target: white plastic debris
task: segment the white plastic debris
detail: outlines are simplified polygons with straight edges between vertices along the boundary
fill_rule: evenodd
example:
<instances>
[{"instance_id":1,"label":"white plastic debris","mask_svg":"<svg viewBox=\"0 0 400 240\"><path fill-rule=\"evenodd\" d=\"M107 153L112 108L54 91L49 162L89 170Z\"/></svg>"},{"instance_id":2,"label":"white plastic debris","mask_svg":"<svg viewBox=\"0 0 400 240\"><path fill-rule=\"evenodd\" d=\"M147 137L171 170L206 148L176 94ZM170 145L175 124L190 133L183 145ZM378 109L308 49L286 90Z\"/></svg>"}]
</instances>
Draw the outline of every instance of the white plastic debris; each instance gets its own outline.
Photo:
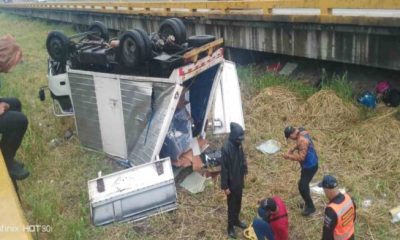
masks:
<instances>
[{"instance_id":1,"label":"white plastic debris","mask_svg":"<svg viewBox=\"0 0 400 240\"><path fill-rule=\"evenodd\" d=\"M372 206L372 200L370 199L365 199L364 201L363 199L362 206L364 208L370 208L368 207Z\"/></svg>"},{"instance_id":2,"label":"white plastic debris","mask_svg":"<svg viewBox=\"0 0 400 240\"><path fill-rule=\"evenodd\" d=\"M395 208L394 208L389 211L391 216L392 216L392 218L391 222L394 223L400 222L400 206L399 206Z\"/></svg>"},{"instance_id":3,"label":"white plastic debris","mask_svg":"<svg viewBox=\"0 0 400 240\"><path fill-rule=\"evenodd\" d=\"M203 192L205 188L205 183L207 178L203 176L197 172L193 172L185 178L183 182L179 185L184 188L190 192L194 194L201 192Z\"/></svg>"},{"instance_id":4,"label":"white plastic debris","mask_svg":"<svg viewBox=\"0 0 400 240\"><path fill-rule=\"evenodd\" d=\"M255 148L265 154L273 154L279 151L280 151L281 145L278 141L272 139L265 142L264 142Z\"/></svg>"}]
</instances>

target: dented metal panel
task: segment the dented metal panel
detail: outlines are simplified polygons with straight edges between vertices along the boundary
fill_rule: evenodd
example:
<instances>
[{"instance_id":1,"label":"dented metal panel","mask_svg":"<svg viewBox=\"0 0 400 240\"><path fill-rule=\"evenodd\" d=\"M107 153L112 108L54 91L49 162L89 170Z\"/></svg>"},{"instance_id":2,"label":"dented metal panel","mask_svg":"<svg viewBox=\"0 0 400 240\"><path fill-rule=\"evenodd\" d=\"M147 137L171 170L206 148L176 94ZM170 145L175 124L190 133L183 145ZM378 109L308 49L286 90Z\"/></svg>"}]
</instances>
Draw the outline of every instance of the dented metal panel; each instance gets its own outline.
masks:
<instances>
[{"instance_id":1,"label":"dented metal panel","mask_svg":"<svg viewBox=\"0 0 400 240\"><path fill-rule=\"evenodd\" d=\"M117 221L130 220L138 220L156 214L176 209L177 205L176 198L176 189L170 159L166 158L150 163L142 165L91 180L88 183L91 218L94 225L103 225Z\"/></svg>"},{"instance_id":2,"label":"dented metal panel","mask_svg":"<svg viewBox=\"0 0 400 240\"><path fill-rule=\"evenodd\" d=\"M137 165L149 162L156 158L160 151L171 122L174 113L182 91L183 87L179 85L170 86L166 89L159 85L159 86L154 85L153 89L154 99L154 110L151 109L144 129L142 130L138 140L133 149L127 158L132 161L134 165Z\"/></svg>"},{"instance_id":3,"label":"dented metal panel","mask_svg":"<svg viewBox=\"0 0 400 240\"><path fill-rule=\"evenodd\" d=\"M110 155L130 160L135 165L146 163L154 160L159 153L181 93L182 88L173 78L169 79L118 75L75 70L69 70L69 76L71 80L71 97L74 106L79 139L84 146L96 150L102 151Z\"/></svg>"}]
</instances>

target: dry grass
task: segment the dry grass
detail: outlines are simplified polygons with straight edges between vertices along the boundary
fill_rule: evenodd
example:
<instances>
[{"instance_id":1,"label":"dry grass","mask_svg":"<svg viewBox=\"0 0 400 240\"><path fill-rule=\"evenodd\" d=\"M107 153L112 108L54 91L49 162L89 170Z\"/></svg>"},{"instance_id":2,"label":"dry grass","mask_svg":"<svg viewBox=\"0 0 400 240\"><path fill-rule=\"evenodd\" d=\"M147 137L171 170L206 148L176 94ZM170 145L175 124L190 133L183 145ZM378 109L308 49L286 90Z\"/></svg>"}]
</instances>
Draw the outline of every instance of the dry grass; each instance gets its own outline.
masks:
<instances>
[{"instance_id":1,"label":"dry grass","mask_svg":"<svg viewBox=\"0 0 400 240\"><path fill-rule=\"evenodd\" d=\"M297 188L297 183L299 171L297 164L283 160L279 155L269 156L263 155L253 148L263 140L274 138L285 144L282 129L287 125L304 126L311 131L320 159L320 167L318 173L313 182L320 180L323 174L333 174L339 179L340 183L358 202L357 239L395 239L400 233L400 226L391 224L388 209L399 205L400 190L399 186L400 170L400 150L397 146L400 142L400 122L393 116L396 110L380 107L377 111L376 117L365 120L360 119L358 108L350 103L344 102L331 91L320 91L306 100L302 100L283 88L269 88L264 90L256 97L248 102L246 109L248 135L247 148L250 161L250 177L256 178L256 182L248 190L255 195L253 200L258 199L263 191L265 195L272 195L276 194L282 196L289 206L291 227L291 239L317 239L321 236L323 209L326 201L323 196L314 196L318 209L318 214L309 219L300 217L300 210L296 208L299 198ZM369 198L374 202L370 208L363 208L361 202ZM288 145L284 144L284 152ZM247 198L254 196L247 194Z\"/></svg>"}]
</instances>

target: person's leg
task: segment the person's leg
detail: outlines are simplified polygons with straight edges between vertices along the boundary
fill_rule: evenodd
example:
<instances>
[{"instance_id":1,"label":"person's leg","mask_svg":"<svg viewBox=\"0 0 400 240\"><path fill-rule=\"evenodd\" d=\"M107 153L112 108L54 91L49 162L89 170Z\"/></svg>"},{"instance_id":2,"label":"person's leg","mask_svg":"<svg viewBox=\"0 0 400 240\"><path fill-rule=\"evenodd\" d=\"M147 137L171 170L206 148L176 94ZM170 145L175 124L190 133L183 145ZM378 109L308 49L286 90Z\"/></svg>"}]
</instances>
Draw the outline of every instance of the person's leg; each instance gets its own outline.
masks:
<instances>
[{"instance_id":1,"label":"person's leg","mask_svg":"<svg viewBox=\"0 0 400 240\"><path fill-rule=\"evenodd\" d=\"M239 190L234 193L235 199L235 213L234 218L235 220L234 225L243 229L247 228L247 226L244 222L240 221L240 215L242 199L242 189Z\"/></svg>"},{"instance_id":2,"label":"person's leg","mask_svg":"<svg viewBox=\"0 0 400 240\"><path fill-rule=\"evenodd\" d=\"M253 222L253 228L258 240L263 240L267 239L270 240L274 240L274 237L272 229L270 225L266 222L260 219L254 219Z\"/></svg>"},{"instance_id":3,"label":"person's leg","mask_svg":"<svg viewBox=\"0 0 400 240\"><path fill-rule=\"evenodd\" d=\"M9 104L10 106L9 112L10 111L16 111L21 112L22 106L20 101L16 98L0 98L0 102L5 102Z\"/></svg>"},{"instance_id":4,"label":"person's leg","mask_svg":"<svg viewBox=\"0 0 400 240\"><path fill-rule=\"evenodd\" d=\"M302 169L301 172L301 177L299 183L299 191L305 203L305 210L310 210L307 212L311 212L311 213L315 211L315 207L312 198L311 198L309 185L313 177L317 171L318 170L318 166L315 167L307 169Z\"/></svg>"},{"instance_id":5,"label":"person's leg","mask_svg":"<svg viewBox=\"0 0 400 240\"><path fill-rule=\"evenodd\" d=\"M236 236L234 229L235 217L235 198L232 192L227 196L228 214L228 225L227 227L228 235L235 238Z\"/></svg>"},{"instance_id":6,"label":"person's leg","mask_svg":"<svg viewBox=\"0 0 400 240\"><path fill-rule=\"evenodd\" d=\"M21 144L28 125L28 121L24 114L20 112L14 111L9 111L0 116L0 132L2 135L0 146L2 152L8 169L11 176L15 179L22 180L20 179L26 178L29 174L26 170L17 167L14 160L17 151Z\"/></svg>"},{"instance_id":7,"label":"person's leg","mask_svg":"<svg viewBox=\"0 0 400 240\"><path fill-rule=\"evenodd\" d=\"M266 210L260 207L258 209L258 213L259 217L263 219L265 221L267 221L267 214Z\"/></svg>"}]
</instances>

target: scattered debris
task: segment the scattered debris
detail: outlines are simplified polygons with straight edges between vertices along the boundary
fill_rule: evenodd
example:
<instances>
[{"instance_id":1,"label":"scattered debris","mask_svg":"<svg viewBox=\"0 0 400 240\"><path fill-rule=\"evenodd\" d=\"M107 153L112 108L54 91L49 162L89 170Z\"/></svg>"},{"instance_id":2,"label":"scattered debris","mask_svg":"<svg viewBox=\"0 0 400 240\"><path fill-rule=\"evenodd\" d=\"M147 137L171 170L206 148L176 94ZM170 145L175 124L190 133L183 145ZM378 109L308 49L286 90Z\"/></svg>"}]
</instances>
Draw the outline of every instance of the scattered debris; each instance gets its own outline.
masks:
<instances>
[{"instance_id":1,"label":"scattered debris","mask_svg":"<svg viewBox=\"0 0 400 240\"><path fill-rule=\"evenodd\" d=\"M389 212L392 217L392 221L390 222L395 223L400 222L400 206L397 207L392 209Z\"/></svg>"},{"instance_id":2,"label":"scattered debris","mask_svg":"<svg viewBox=\"0 0 400 240\"><path fill-rule=\"evenodd\" d=\"M205 188L205 183L207 178L203 176L199 173L197 172L193 172L185 178L183 182L179 185L184 188L193 194L200 193L198 192L203 192Z\"/></svg>"},{"instance_id":3,"label":"scattered debris","mask_svg":"<svg viewBox=\"0 0 400 240\"><path fill-rule=\"evenodd\" d=\"M55 148L61 145L62 143L62 141L60 139L56 138L55 138L51 140L48 144L50 148Z\"/></svg>"},{"instance_id":4,"label":"scattered debris","mask_svg":"<svg viewBox=\"0 0 400 240\"><path fill-rule=\"evenodd\" d=\"M265 142L264 142L255 148L265 154L272 154L277 153L281 148L281 144L277 141L272 139Z\"/></svg>"},{"instance_id":5,"label":"scattered debris","mask_svg":"<svg viewBox=\"0 0 400 240\"><path fill-rule=\"evenodd\" d=\"M365 208L370 208L368 207L372 206L372 200L370 199L365 199L362 203L362 207Z\"/></svg>"},{"instance_id":6,"label":"scattered debris","mask_svg":"<svg viewBox=\"0 0 400 240\"><path fill-rule=\"evenodd\" d=\"M266 67L266 71L272 73L278 73L282 68L282 66L280 62L277 63L269 65Z\"/></svg>"},{"instance_id":7,"label":"scattered debris","mask_svg":"<svg viewBox=\"0 0 400 240\"><path fill-rule=\"evenodd\" d=\"M66 140L70 140L73 136L73 131L70 129L69 129L65 131L64 135L64 139Z\"/></svg>"},{"instance_id":8,"label":"scattered debris","mask_svg":"<svg viewBox=\"0 0 400 240\"><path fill-rule=\"evenodd\" d=\"M257 240L257 236L256 235L253 227L251 223L251 225L249 227L244 230L243 231L243 235L245 239L252 240Z\"/></svg>"},{"instance_id":9,"label":"scattered debris","mask_svg":"<svg viewBox=\"0 0 400 240\"><path fill-rule=\"evenodd\" d=\"M279 72L280 75L287 76L291 75L298 66L298 64L296 63L290 63L290 62L286 64L285 65Z\"/></svg>"}]
</instances>

